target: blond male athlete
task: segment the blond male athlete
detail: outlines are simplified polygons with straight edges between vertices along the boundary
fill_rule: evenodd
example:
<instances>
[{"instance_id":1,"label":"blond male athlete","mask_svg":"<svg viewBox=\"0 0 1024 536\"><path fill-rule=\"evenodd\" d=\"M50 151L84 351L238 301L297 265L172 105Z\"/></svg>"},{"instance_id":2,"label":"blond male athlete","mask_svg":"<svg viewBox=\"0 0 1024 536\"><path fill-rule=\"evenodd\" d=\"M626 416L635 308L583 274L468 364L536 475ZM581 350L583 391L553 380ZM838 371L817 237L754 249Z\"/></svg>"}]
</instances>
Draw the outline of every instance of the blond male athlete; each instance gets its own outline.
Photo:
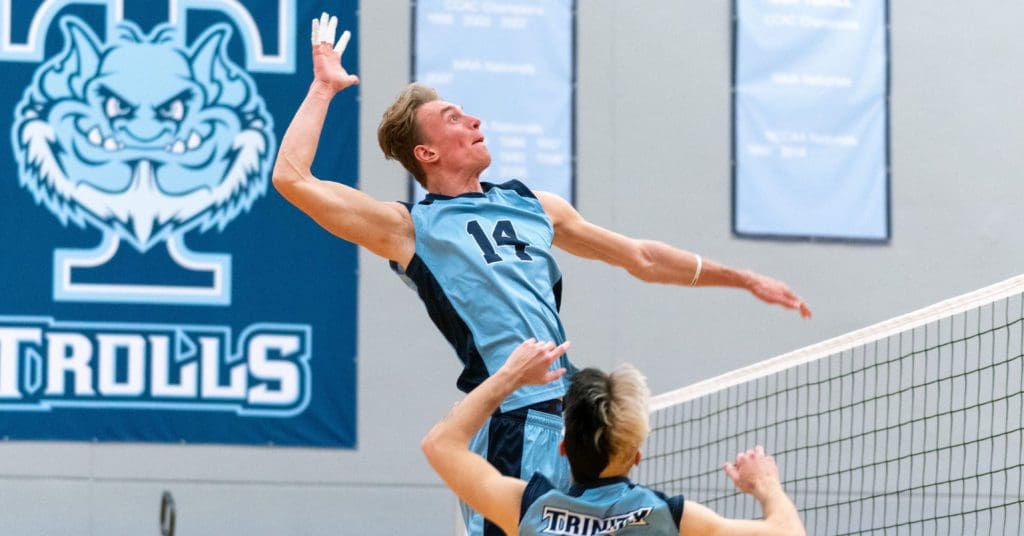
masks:
<instances>
[{"instance_id":1,"label":"blond male athlete","mask_svg":"<svg viewBox=\"0 0 1024 536\"><path fill-rule=\"evenodd\" d=\"M752 272L735 270L659 242L629 238L587 222L567 201L546 192L534 192L515 179L498 185L479 181L491 161L478 120L419 83L408 86L384 114L377 136L386 157L399 160L430 193L417 205L379 201L341 183L316 179L310 171L332 97L359 80L341 67L341 55L351 35L346 31L334 47L338 19L325 15L313 21L312 44L314 81L282 139L273 175L274 185L283 196L334 235L364 247L387 260L423 300L430 317L465 365L456 385L467 393L499 369L512 350L524 339L566 340L559 316L561 274L549 248L555 244L569 253L619 266L643 281L691 286L727 286L747 289L760 299L811 315L809 309L784 283ZM538 471L565 489L569 482L568 465L556 452L561 430L561 401L568 384L565 378L544 386L524 386L510 394L474 440L472 445L505 475L528 477ZM465 510L470 534L494 534L497 528ZM560 365L573 369L564 356Z\"/></svg>"},{"instance_id":2,"label":"blond male athlete","mask_svg":"<svg viewBox=\"0 0 1024 536\"><path fill-rule=\"evenodd\" d=\"M592 367L575 373L565 397L565 437L558 450L568 457L574 484L568 491L558 489L539 472L526 480L503 475L465 445L506 396L521 386L556 381L567 369L551 370L551 365L569 346L528 340L515 349L503 366L473 391L427 434L421 445L431 465L458 496L497 525L506 535L537 536L548 534L579 536L601 534L659 536L793 536L806 534L798 512L782 487L774 460L759 446L738 455L735 462L723 465L726 473L740 491L755 496L766 516L763 520L726 519L700 504L680 496L671 497L629 481L628 472L641 461L640 448L649 433L648 408L649 393L643 376L632 366L622 366L608 374Z\"/></svg>"}]
</instances>

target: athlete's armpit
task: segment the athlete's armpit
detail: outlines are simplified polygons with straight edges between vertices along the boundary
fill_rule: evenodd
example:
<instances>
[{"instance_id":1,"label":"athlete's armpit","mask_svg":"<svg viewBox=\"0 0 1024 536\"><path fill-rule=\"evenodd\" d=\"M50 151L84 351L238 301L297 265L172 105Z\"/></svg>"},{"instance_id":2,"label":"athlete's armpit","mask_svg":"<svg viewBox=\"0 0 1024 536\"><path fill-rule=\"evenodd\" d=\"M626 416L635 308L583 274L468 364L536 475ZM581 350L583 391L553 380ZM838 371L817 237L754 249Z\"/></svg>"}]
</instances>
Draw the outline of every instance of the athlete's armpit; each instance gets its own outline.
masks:
<instances>
[{"instance_id":1,"label":"athlete's armpit","mask_svg":"<svg viewBox=\"0 0 1024 536\"><path fill-rule=\"evenodd\" d=\"M382 257L407 266L415 251L415 231L411 217L407 209L398 202L381 202L358 190L336 182L313 178L309 180L295 181L285 185L274 182L281 194L325 229L338 237L361 246Z\"/></svg>"},{"instance_id":2,"label":"athlete's armpit","mask_svg":"<svg viewBox=\"0 0 1024 536\"><path fill-rule=\"evenodd\" d=\"M559 196L545 192L536 192L537 197L551 221L554 228L554 245L578 257L600 260L607 263L625 268L635 275L643 269L645 258L641 241L622 235L586 221L574 207Z\"/></svg>"}]
</instances>

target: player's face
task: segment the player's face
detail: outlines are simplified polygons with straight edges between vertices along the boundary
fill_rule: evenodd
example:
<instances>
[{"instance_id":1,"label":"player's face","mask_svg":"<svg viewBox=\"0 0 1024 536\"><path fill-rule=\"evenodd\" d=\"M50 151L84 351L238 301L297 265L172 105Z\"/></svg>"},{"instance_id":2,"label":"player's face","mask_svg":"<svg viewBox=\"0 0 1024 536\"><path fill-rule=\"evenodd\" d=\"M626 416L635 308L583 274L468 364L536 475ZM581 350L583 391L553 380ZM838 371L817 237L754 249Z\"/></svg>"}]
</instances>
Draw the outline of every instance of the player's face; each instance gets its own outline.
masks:
<instances>
[{"instance_id":1,"label":"player's face","mask_svg":"<svg viewBox=\"0 0 1024 536\"><path fill-rule=\"evenodd\" d=\"M467 114L458 106L448 102L439 100L424 104L417 111L417 121L425 142L438 156L437 162L443 169L480 174L489 165L492 159L484 142L484 136L480 128L480 121L477 117Z\"/></svg>"}]
</instances>

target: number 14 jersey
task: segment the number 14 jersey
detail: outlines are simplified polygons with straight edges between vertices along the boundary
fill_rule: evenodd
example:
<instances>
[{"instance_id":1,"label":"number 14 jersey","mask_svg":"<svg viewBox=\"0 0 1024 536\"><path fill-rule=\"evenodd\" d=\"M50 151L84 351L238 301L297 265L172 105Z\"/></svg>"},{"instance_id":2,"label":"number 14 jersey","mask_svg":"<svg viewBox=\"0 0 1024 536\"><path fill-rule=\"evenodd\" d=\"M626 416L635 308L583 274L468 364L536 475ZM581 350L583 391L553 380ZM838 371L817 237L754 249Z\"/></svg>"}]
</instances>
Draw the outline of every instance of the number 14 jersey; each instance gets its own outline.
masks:
<instances>
[{"instance_id":1,"label":"number 14 jersey","mask_svg":"<svg viewBox=\"0 0 1024 536\"><path fill-rule=\"evenodd\" d=\"M554 234L552 224L535 195L522 183L513 180L502 184L482 183L483 193L472 192L453 197L430 194L422 201L409 207L415 230L415 253L407 268L392 262L392 267L422 299L431 319L455 350L465 367L456 384L465 392L470 391L499 369L514 349L527 338L560 343L566 339L559 316L561 273L550 251ZM503 412L563 396L568 386L568 376L543 386L524 386L506 399L500 407ZM553 366L572 368L564 355Z\"/></svg>"}]
</instances>

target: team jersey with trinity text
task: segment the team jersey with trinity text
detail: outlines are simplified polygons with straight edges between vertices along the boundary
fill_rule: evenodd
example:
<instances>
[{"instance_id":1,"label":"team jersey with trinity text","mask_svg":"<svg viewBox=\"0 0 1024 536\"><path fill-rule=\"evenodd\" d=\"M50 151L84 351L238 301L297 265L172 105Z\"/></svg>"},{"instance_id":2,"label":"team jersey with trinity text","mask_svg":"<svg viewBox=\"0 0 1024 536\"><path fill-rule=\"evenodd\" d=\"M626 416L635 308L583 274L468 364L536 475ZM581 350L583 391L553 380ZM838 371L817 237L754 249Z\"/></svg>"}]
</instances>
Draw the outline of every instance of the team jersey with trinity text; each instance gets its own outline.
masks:
<instances>
[{"instance_id":1,"label":"team jersey with trinity text","mask_svg":"<svg viewBox=\"0 0 1024 536\"><path fill-rule=\"evenodd\" d=\"M679 525L685 502L682 495L669 498L661 493L633 483L626 477L605 478L586 485L575 484L566 492L559 491L547 478L538 473L529 481L522 498L519 529L519 536L565 535L572 536L613 534L617 536L637 535L652 536L679 535Z\"/></svg>"},{"instance_id":2,"label":"team jersey with trinity text","mask_svg":"<svg viewBox=\"0 0 1024 536\"><path fill-rule=\"evenodd\" d=\"M550 251L554 234L552 225L536 196L518 180L500 184L482 183L483 193L473 192L451 197L429 193L423 201L409 207L415 230L415 255L404 269L392 261L391 266L422 299L433 322L453 347L465 367L457 382L459 389L469 392L498 370L516 347L528 338L560 344L566 339L558 312L560 304L561 273ZM507 411L564 396L569 379L564 377L550 385L521 387L501 404L501 411ZM564 355L552 366L572 368Z\"/></svg>"}]
</instances>

